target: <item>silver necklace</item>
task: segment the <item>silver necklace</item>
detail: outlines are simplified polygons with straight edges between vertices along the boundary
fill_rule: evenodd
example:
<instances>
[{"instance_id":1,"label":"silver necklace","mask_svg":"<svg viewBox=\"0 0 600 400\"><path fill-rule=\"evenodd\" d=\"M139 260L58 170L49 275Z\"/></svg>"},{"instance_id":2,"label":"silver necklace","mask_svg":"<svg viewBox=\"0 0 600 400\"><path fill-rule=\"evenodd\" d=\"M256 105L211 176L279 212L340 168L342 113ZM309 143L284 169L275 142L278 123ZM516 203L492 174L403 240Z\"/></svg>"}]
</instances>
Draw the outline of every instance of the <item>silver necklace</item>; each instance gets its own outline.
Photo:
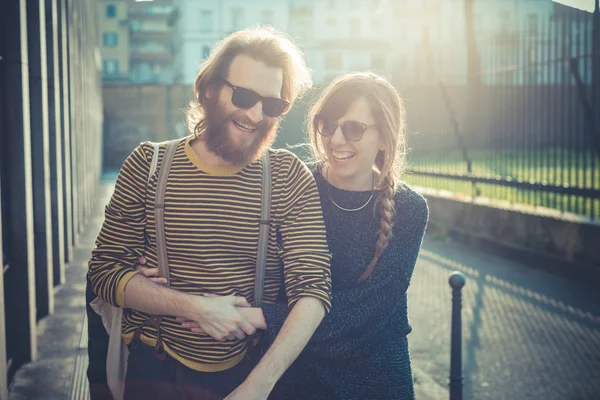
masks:
<instances>
[{"instance_id":1,"label":"silver necklace","mask_svg":"<svg viewBox=\"0 0 600 400\"><path fill-rule=\"evenodd\" d=\"M357 208L350 209L342 207L334 201L330 190L330 185L328 177L329 166L327 166L326 175L327 187L330 200L338 209L349 212L354 212L359 211L366 207L369 204L373 197L374 193L373 194L374 186L374 174L372 174L372 184L371 195L365 204Z\"/></svg>"}]
</instances>

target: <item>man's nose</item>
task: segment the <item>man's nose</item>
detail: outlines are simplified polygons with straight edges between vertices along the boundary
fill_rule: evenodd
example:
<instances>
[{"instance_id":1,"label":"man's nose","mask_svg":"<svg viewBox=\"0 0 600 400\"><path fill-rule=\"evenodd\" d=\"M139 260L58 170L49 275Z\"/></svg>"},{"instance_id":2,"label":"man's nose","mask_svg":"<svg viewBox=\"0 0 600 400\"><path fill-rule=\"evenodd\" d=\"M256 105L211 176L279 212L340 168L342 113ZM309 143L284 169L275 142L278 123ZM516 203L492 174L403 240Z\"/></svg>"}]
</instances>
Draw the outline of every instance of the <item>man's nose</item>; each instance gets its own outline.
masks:
<instances>
[{"instance_id":1,"label":"man's nose","mask_svg":"<svg viewBox=\"0 0 600 400\"><path fill-rule=\"evenodd\" d=\"M263 115L262 102L258 101L255 105L247 110L246 113L249 119L254 123L258 123L262 121L264 117Z\"/></svg>"}]
</instances>

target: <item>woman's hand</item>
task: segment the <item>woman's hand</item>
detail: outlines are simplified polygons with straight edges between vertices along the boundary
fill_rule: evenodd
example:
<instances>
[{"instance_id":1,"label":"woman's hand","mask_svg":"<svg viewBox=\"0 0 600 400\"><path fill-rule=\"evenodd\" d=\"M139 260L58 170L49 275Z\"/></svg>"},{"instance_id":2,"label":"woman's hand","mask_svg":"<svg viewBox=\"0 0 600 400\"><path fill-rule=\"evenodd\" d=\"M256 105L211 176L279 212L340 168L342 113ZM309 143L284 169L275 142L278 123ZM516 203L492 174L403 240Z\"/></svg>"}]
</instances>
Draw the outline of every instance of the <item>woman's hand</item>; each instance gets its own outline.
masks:
<instances>
[{"instance_id":1,"label":"woman's hand","mask_svg":"<svg viewBox=\"0 0 600 400\"><path fill-rule=\"evenodd\" d=\"M150 279L153 283L164 285L168 283L167 279L159 276L159 268L152 268L146 267L146 259L142 255L137 261L134 267L138 270L140 274Z\"/></svg>"},{"instance_id":2,"label":"woman's hand","mask_svg":"<svg viewBox=\"0 0 600 400\"><path fill-rule=\"evenodd\" d=\"M247 321L251 324L257 329L266 329L267 327L263 312L261 308L251 307L237 307L239 313L246 318ZM182 327L189 329L193 332L203 334L205 333L197 322L184 318L178 317L177 320L182 323ZM204 294L205 297L215 298L216 297L221 297L211 293ZM227 338L230 340L234 340L234 338Z\"/></svg>"}]
</instances>

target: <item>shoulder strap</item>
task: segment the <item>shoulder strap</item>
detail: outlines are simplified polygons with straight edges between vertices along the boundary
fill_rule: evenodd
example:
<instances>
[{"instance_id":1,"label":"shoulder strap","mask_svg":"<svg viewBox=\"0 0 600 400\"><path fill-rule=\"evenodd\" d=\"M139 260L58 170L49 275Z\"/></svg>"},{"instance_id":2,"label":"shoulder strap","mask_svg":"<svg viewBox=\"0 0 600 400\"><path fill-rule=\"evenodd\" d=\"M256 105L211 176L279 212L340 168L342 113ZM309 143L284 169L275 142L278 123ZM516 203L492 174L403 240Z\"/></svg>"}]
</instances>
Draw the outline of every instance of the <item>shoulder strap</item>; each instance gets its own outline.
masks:
<instances>
[{"instance_id":1,"label":"shoulder strap","mask_svg":"<svg viewBox=\"0 0 600 400\"><path fill-rule=\"evenodd\" d=\"M154 149L154 150L151 163L147 181L147 188L153 176L156 171L157 166L160 147L160 143L153 143Z\"/></svg>"},{"instance_id":2,"label":"shoulder strap","mask_svg":"<svg viewBox=\"0 0 600 400\"><path fill-rule=\"evenodd\" d=\"M259 238L256 262L256 271L254 293L254 307L262 307L263 298L264 280L266 259L269 235L270 214L271 200L271 168L268 148L261 159L262 167L262 191L261 214L259 229Z\"/></svg>"},{"instance_id":3,"label":"shoulder strap","mask_svg":"<svg viewBox=\"0 0 600 400\"><path fill-rule=\"evenodd\" d=\"M181 139L177 139L166 142L166 150L159 173L154 206L156 230L156 240L158 260L159 275L167 279L167 285L170 285L170 278L164 228L164 199L166 190L166 186L171 165L177 146L181 141ZM155 147L155 154L157 154L156 149L157 144Z\"/></svg>"}]
</instances>

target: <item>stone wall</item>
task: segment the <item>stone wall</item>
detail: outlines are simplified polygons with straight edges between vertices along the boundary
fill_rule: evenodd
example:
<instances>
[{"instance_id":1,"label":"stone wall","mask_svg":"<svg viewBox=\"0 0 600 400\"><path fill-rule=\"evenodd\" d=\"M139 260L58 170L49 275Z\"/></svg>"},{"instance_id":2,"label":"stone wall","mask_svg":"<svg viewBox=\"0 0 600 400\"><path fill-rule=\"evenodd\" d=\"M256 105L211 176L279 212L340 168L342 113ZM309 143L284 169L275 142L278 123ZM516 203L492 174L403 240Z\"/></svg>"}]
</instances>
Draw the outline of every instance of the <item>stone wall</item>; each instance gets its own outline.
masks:
<instances>
[{"instance_id":1,"label":"stone wall","mask_svg":"<svg viewBox=\"0 0 600 400\"><path fill-rule=\"evenodd\" d=\"M430 231L453 236L472 245L501 252L508 255L525 258L530 264L562 274L587 279L600 279L600 221L594 221L575 215L548 209L517 205L506 202L494 201L466 196L458 196L452 193L424 188L417 189L427 197L430 210Z\"/></svg>"}]
</instances>

